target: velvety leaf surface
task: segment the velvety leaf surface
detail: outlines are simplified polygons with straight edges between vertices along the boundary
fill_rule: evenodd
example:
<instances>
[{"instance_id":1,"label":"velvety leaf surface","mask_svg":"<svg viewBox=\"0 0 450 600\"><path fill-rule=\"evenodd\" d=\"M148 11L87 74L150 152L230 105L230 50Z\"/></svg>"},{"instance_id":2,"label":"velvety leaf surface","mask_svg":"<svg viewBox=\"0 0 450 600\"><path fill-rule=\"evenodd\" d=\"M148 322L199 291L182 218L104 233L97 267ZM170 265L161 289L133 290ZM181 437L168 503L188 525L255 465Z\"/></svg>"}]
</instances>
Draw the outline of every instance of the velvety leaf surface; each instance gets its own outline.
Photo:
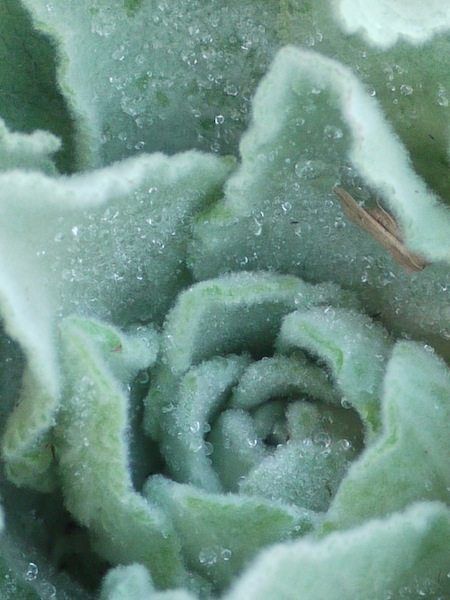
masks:
<instances>
[{"instance_id":1,"label":"velvety leaf surface","mask_svg":"<svg viewBox=\"0 0 450 600\"><path fill-rule=\"evenodd\" d=\"M248 100L267 65L267 56L275 45L274 34L278 10L277 3L249 0L244 2L212 0L206 5L201 0L174 2L150 0L131 2L120 0L97 0L87 3L72 0L49 3L43 0L24 0L39 29L49 33L57 45L61 56L58 80L76 121L79 164L104 164L135 153L140 150L174 152L195 148L226 153L236 148L238 135L246 124L249 107Z\"/></svg>"},{"instance_id":2,"label":"velvety leaf surface","mask_svg":"<svg viewBox=\"0 0 450 600\"><path fill-rule=\"evenodd\" d=\"M11 416L3 446L3 454L10 464L16 464L10 474L14 481L35 485L42 489L51 489L53 478L46 475L52 461L46 433L52 425L61 389L56 353L55 324L58 319L71 312L92 314L124 324L139 320L161 319L178 289L190 279L185 267L186 236L193 211L204 205L216 192L228 170L228 165L218 159L198 153L187 153L170 159L162 155L143 156L98 172L66 178L51 178L36 172L6 172L0 175L1 251L0 300L8 333L20 342L28 360L21 402Z\"/></svg>"},{"instance_id":3,"label":"velvety leaf surface","mask_svg":"<svg viewBox=\"0 0 450 600\"><path fill-rule=\"evenodd\" d=\"M316 515L310 511L302 510L279 503L271 503L266 500L233 494L213 494L204 492L191 485L181 485L158 476L148 481L144 492L149 500L160 506L170 519L180 540L188 566L213 582L216 587L223 589L260 549L270 544L304 534L312 529L318 522Z\"/></svg>"},{"instance_id":4,"label":"velvety leaf surface","mask_svg":"<svg viewBox=\"0 0 450 600\"><path fill-rule=\"evenodd\" d=\"M2 441L0 535L0 597L9 600L103 600L223 598L401 600L450 597L448 540L450 536L449 493L448 442L450 374L440 355L449 358L450 160L450 12L444 2L411 0L207 0L63 0L2 0L0 11L0 422ZM399 243L424 260L425 270L408 274L368 233L348 220L333 189L337 184L352 194L360 207L397 222ZM240 163L216 156L236 152L240 141Z\"/></svg>"},{"instance_id":5,"label":"velvety leaf surface","mask_svg":"<svg viewBox=\"0 0 450 600\"><path fill-rule=\"evenodd\" d=\"M141 565L135 564L133 565L116 567L110 571L104 579L99 600L194 600L194 596L182 589L159 592L155 590L152 580L147 570Z\"/></svg>"},{"instance_id":6,"label":"velvety leaf surface","mask_svg":"<svg viewBox=\"0 0 450 600\"><path fill-rule=\"evenodd\" d=\"M227 182L224 199L204 215L197 223L191 258L195 276L200 279L230 270L267 268L296 274L313 281L333 280L359 291L369 311L378 314L393 332L424 336L444 350L449 333L448 294L449 268L441 262L450 260L450 218L448 210L413 171L405 150L383 117L375 100L369 96L359 81L343 66L320 55L290 47L280 51L271 69L259 87L253 102L253 123L241 143L242 164ZM372 237L346 219L332 188L338 183L350 190L362 184L354 196L371 207L378 197L395 216L409 246L435 262L420 273L407 274Z\"/></svg>"},{"instance_id":7,"label":"velvety leaf surface","mask_svg":"<svg viewBox=\"0 0 450 600\"><path fill-rule=\"evenodd\" d=\"M141 562L150 566L156 582L161 586L168 586L183 582L184 571L176 538L161 511L147 503L144 498L133 490L128 464L126 435L127 421L127 401L125 391L110 371L107 355L122 352L113 345L103 348L98 344L95 333L89 332L89 322L80 327L80 321L69 318L62 323L61 330L64 365L68 376L67 397L62 407L56 430L55 446L66 506L78 521L89 528L96 548L105 558L114 563L126 563ZM152 364L156 357L155 339L150 331L147 352L137 354L131 349L136 358L133 376L139 370ZM105 336L114 336L114 331L106 329Z\"/></svg>"},{"instance_id":8,"label":"velvety leaf surface","mask_svg":"<svg viewBox=\"0 0 450 600\"><path fill-rule=\"evenodd\" d=\"M62 149L57 159L58 167L64 171L74 170L74 157L73 134L71 120L64 100L58 89L56 70L57 59L51 42L46 36L36 30L30 17L19 0L2 0L0 8L0 118L4 119L8 127L14 130L31 133L37 130L45 130L53 133L63 140ZM34 143L37 143L42 134L34 134ZM2 160L0 156L0 170L2 167ZM54 151L58 149L51 143Z\"/></svg>"},{"instance_id":9,"label":"velvety leaf surface","mask_svg":"<svg viewBox=\"0 0 450 600\"><path fill-rule=\"evenodd\" d=\"M350 312L359 304L353 296L334 285L309 285L295 277L263 272L234 274L198 283L181 294L166 319L162 339L162 352L151 382L146 404L146 428L159 445L171 476L177 481L192 484L183 486L151 478L147 486L149 498L169 515L179 536L187 562L220 589L230 582L242 561L247 561L255 549L295 531L295 523L278 527L279 520L271 514L290 504L294 512L307 510L310 515L326 511L351 461L362 448L362 424L355 411L348 409L365 403L357 394L367 395L370 410L361 409L362 418L371 434L378 419L378 393L385 359L390 347L386 332L368 319ZM330 359L336 372L334 378L298 350L302 348ZM329 326L337 349L329 353L318 331ZM230 550L235 559L221 561L216 546ZM293 317L304 319L306 335L302 338L300 324L288 325ZM351 348L349 332L353 325L359 341L357 347ZM197 559L209 549L214 556L210 563ZM252 513L267 524L257 526L252 519ZM350 398L341 406L344 391ZM311 522L317 522L318 515L309 517ZM234 495L219 495L231 490Z\"/></svg>"},{"instance_id":10,"label":"velvety leaf surface","mask_svg":"<svg viewBox=\"0 0 450 600\"><path fill-rule=\"evenodd\" d=\"M416 505L383 521L370 521L360 527L331 535L321 540L306 539L289 544L275 546L263 553L224 597L228 600L249 600L263 598L318 600L364 600L368 598L382 600L387 597L403 599L409 599L445 597L450 590L447 576L448 564L448 539L450 532L450 517L448 508L439 504L426 503Z\"/></svg>"},{"instance_id":11,"label":"velvety leaf surface","mask_svg":"<svg viewBox=\"0 0 450 600\"><path fill-rule=\"evenodd\" d=\"M201 2L159 2L148 0L136 2L96 0L88 5L71 0L63 3L48 3L44 0L23 0L39 28L50 35L58 47L60 56L59 81L76 123L79 164L106 162L127 156L139 149L175 152L193 147L223 153L235 150L238 138L247 124L250 100L258 83L279 47L291 43L304 48L314 48L357 71L371 95L377 95L386 114L410 152L416 169L445 199L450 191L447 175L450 149L449 112L450 77L443 57L449 55L450 35L442 32L448 26L448 9L441 6L408 2L401 10L382 0L371 3L369 8L359 1L299 0L230 2L209 1L207 7ZM367 15L372 25L370 33L387 38L389 48L368 44L359 33L362 17Z\"/></svg>"},{"instance_id":12,"label":"velvety leaf surface","mask_svg":"<svg viewBox=\"0 0 450 600\"><path fill-rule=\"evenodd\" d=\"M56 171L52 156L60 147L60 143L58 139L49 133L42 131L36 131L31 134L23 134L10 131L0 117L0 171L19 168L27 170L37 170L46 172L54 175Z\"/></svg>"},{"instance_id":13,"label":"velvety leaf surface","mask_svg":"<svg viewBox=\"0 0 450 600\"><path fill-rule=\"evenodd\" d=\"M448 459L450 407L450 371L443 361L435 355L431 349L412 342L398 342L388 364L384 381L383 406L383 434L372 446L368 447L359 460L352 465L331 506L329 516L332 526L347 527L363 522L367 519L399 510L418 500L437 499L448 501L450 490L450 468Z\"/></svg>"},{"instance_id":14,"label":"velvety leaf surface","mask_svg":"<svg viewBox=\"0 0 450 600\"><path fill-rule=\"evenodd\" d=\"M448 31L450 27L450 7L439 0L433 0L425 4L417 0L396 0L392 1L378 0L368 3L363 0L336 0L338 14L342 19L346 30L350 33L363 32L370 43L386 49L393 45L401 39L418 46L432 38L435 34Z\"/></svg>"},{"instance_id":15,"label":"velvety leaf surface","mask_svg":"<svg viewBox=\"0 0 450 600\"><path fill-rule=\"evenodd\" d=\"M304 349L325 360L330 367L340 389L343 399L357 410L367 429L368 438L379 429L379 400L385 364L391 348L387 332L368 318L360 314L343 309L326 307L291 313L283 321L277 345L280 351L288 351L293 348Z\"/></svg>"}]
</instances>

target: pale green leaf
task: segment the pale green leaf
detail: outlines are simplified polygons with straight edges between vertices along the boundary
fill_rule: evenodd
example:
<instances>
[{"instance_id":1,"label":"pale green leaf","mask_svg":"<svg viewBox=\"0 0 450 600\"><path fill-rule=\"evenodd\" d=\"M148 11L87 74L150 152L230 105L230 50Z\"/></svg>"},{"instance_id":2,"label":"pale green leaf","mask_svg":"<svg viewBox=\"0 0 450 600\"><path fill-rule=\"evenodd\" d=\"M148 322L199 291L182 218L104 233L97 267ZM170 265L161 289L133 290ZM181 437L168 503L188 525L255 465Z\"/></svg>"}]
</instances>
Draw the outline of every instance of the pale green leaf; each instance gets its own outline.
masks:
<instances>
[{"instance_id":1,"label":"pale green leaf","mask_svg":"<svg viewBox=\"0 0 450 600\"><path fill-rule=\"evenodd\" d=\"M341 393L342 401L354 407L358 412L366 428L369 439L380 427L380 403L381 387L386 362L390 352L391 344L387 332L364 315L344 309L326 307L294 312L287 316L283 321L277 345L279 350L287 352L291 349L304 349L317 356L328 364Z\"/></svg>"},{"instance_id":2,"label":"pale green leaf","mask_svg":"<svg viewBox=\"0 0 450 600\"><path fill-rule=\"evenodd\" d=\"M247 411L240 409L230 409L222 411L213 424L209 441L212 445L212 452L211 459L213 467L226 491L238 492L240 483L251 470L258 465L267 457L268 453L256 428L256 423L252 417Z\"/></svg>"},{"instance_id":3,"label":"pale green leaf","mask_svg":"<svg viewBox=\"0 0 450 600\"><path fill-rule=\"evenodd\" d=\"M44 476L52 460L47 433L53 424L61 390L54 326L58 318L73 312L85 312L123 324L162 318L178 290L191 279L185 265L185 247L191 215L215 195L229 169L228 163L199 153L188 153L169 158L158 154L136 158L101 171L64 178L50 178L41 173L7 172L0 174L0 250L1 254L0 301L7 332L19 341L28 359L21 402L11 417L4 445L4 456L18 463L25 473L10 473L15 481L48 490L53 478Z\"/></svg>"},{"instance_id":4,"label":"pale green leaf","mask_svg":"<svg viewBox=\"0 0 450 600\"><path fill-rule=\"evenodd\" d=\"M148 567L158 586L168 587L184 581L184 570L180 556L178 544L170 525L160 510L149 503L133 489L128 462L126 431L127 427L127 399L124 389L111 372L104 354L114 352L114 348L106 348L97 342L98 335L89 332L89 323L82 327L79 320L68 318L61 324L63 358L68 380L65 399L55 432L55 446L66 506L79 522L88 527L96 550L114 564L140 562ZM111 331L101 337L112 337L115 332Z\"/></svg>"},{"instance_id":5,"label":"pale green leaf","mask_svg":"<svg viewBox=\"0 0 450 600\"><path fill-rule=\"evenodd\" d=\"M297 307L313 306L318 304L355 305L354 297L333 284L309 285L294 277L262 272L252 273L239 273L199 283L180 294L174 307L168 314L164 329L161 365L155 374L146 404L146 429L156 440L159 435L160 424L173 409L173 399L177 392L178 380L190 367L215 356L236 352L247 352L257 356L273 351L275 339L282 318Z\"/></svg>"},{"instance_id":6,"label":"pale green leaf","mask_svg":"<svg viewBox=\"0 0 450 600\"><path fill-rule=\"evenodd\" d=\"M120 566L110 570L104 578L99 600L194 600L194 596L185 590L179 589L169 590L160 592L156 591L149 573L144 566L137 564L126 566Z\"/></svg>"},{"instance_id":7,"label":"pale green leaf","mask_svg":"<svg viewBox=\"0 0 450 600\"><path fill-rule=\"evenodd\" d=\"M62 148L55 159L61 171L72 171L74 167L74 150L72 124L65 102L58 88L56 72L57 58L52 44L46 36L36 30L31 19L20 0L2 0L0 7L0 116L12 130L31 134L33 149L24 150L24 154L20 160L21 166L29 166L41 143L53 152L59 149L52 135L34 132L45 129L63 140ZM16 135L11 141L13 154L23 145L24 138ZM0 171L4 157L0 142ZM3 136L2 126L0 125L0 141Z\"/></svg>"},{"instance_id":8,"label":"pale green leaf","mask_svg":"<svg viewBox=\"0 0 450 600\"><path fill-rule=\"evenodd\" d=\"M445 197L450 190L447 176L450 144L450 132L448 127L450 78L443 56L449 55L450 35L432 35L444 29L448 21L448 10L433 3L409 4L392 18L393 7L382 0L371 2L369 8L355 0L341 2L344 20L351 14L350 29L358 27L359 10L370 11L371 33L378 27L377 36L395 38L418 21L423 42L416 46L400 41L388 50L372 47L359 35L348 35L330 0L263 0L221 2L212 0L206 8L200 0L173 3L150 0L96 0L88 5L72 0L50 4L44 0L22 0L33 16L36 27L49 35L57 47L59 57L58 80L75 122L78 165L107 163L140 150L176 152L194 147L224 153L234 151L238 137L247 123L252 95L275 53L281 46L291 43L304 48L316 47L322 54L335 58L357 71L367 88L380 99L383 109L409 150L417 171Z\"/></svg>"},{"instance_id":9,"label":"pale green leaf","mask_svg":"<svg viewBox=\"0 0 450 600\"><path fill-rule=\"evenodd\" d=\"M371 98L351 71L335 61L315 53L288 47L279 52L269 72L260 85L253 102L253 123L241 143L242 165L227 182L224 199L204 215L197 223L191 258L196 277L201 279L231 270L268 268L301 276L310 281L334 280L344 286L358 290L369 312L378 313L391 330L428 338L430 342L444 349L450 321L448 310L448 267L440 263L450 259L450 213L413 170L407 152L383 116L375 99ZM406 273L368 233L347 221L332 188L338 183L351 190L362 185L354 195L371 206L378 197L394 215L410 248L437 263L416 274Z\"/></svg>"},{"instance_id":10,"label":"pale green leaf","mask_svg":"<svg viewBox=\"0 0 450 600\"><path fill-rule=\"evenodd\" d=\"M232 386L236 384L248 361L245 357L231 357L225 358L217 357L189 370L180 382L177 393L171 396L171 410L162 415L161 449L167 462L172 475L177 481L188 482L208 491L215 492L221 491L221 485L208 457L210 453L204 439L210 427L209 423L219 410Z\"/></svg>"},{"instance_id":11,"label":"pale green leaf","mask_svg":"<svg viewBox=\"0 0 450 600\"><path fill-rule=\"evenodd\" d=\"M60 147L60 142L56 137L49 133L42 131L36 131L31 134L14 133L8 130L4 122L0 117L0 171L19 168L23 169L40 170L52 174L56 172L54 163L51 157Z\"/></svg>"},{"instance_id":12,"label":"pale green leaf","mask_svg":"<svg viewBox=\"0 0 450 600\"><path fill-rule=\"evenodd\" d=\"M379 385L382 377L384 360L389 349L387 334L367 318L347 311L357 305L354 296L332 285L311 286L294 277L261 272L235 274L199 283L181 294L165 322L161 360L154 374L146 402L146 428L159 443L171 474L178 482L190 482L209 492L237 491L291 503L318 511L326 510L354 454L360 447L361 423L354 412L340 406L341 394L348 392L372 433L377 419ZM335 368L338 385L334 386L324 370L308 361L304 355L292 353L293 347L302 346L328 358L324 349L313 348L306 336L302 342L298 327L287 325L291 318L305 315L317 329L329 327L346 361L344 370L340 362ZM297 412L291 410L289 402L296 399L305 402L315 399L322 403L309 428ZM263 414L258 406L275 399L288 402L276 415ZM270 358L280 334L279 348L292 356L277 354ZM356 338L354 349L347 331L353 327ZM336 436L330 435L331 424L336 421ZM223 356L230 352L241 353L241 357ZM286 446L279 449L274 446L287 442ZM291 312L303 308L305 313ZM360 360L366 370L361 373ZM325 408L329 402L336 408Z\"/></svg>"},{"instance_id":13,"label":"pale green leaf","mask_svg":"<svg viewBox=\"0 0 450 600\"><path fill-rule=\"evenodd\" d=\"M383 406L383 434L375 443L367 448L358 461L353 464L344 480L330 509L329 520L332 527L346 527L363 522L370 517L380 516L402 509L412 502L419 500L437 500L448 501L450 486L450 470L448 458L450 410L450 371L443 361L430 350L414 342L398 342L388 363L384 383Z\"/></svg>"},{"instance_id":14,"label":"pale green leaf","mask_svg":"<svg viewBox=\"0 0 450 600\"><path fill-rule=\"evenodd\" d=\"M287 431L283 440L271 434L271 440L276 449L271 453L266 451L266 455L244 475L238 483L239 492L280 501L319 512L326 511L342 480L361 447L361 423L355 414L342 408L326 407L320 404L312 404L303 400L289 404L286 411Z\"/></svg>"},{"instance_id":15,"label":"pale green leaf","mask_svg":"<svg viewBox=\"0 0 450 600\"><path fill-rule=\"evenodd\" d=\"M370 521L357 528L330 535L320 540L307 539L288 544L275 546L262 553L225 596L226 600L255 600L263 598L275 598L282 600L375 600L390 598L412 600L422 598L446 598L450 592L448 573L448 541L450 534L450 516L448 508L439 504L426 503L413 506L403 513L397 513L388 519Z\"/></svg>"},{"instance_id":16,"label":"pale green leaf","mask_svg":"<svg viewBox=\"0 0 450 600\"><path fill-rule=\"evenodd\" d=\"M266 500L231 494L226 495L206 493L192 486L177 484L161 477L150 478L146 486L146 495L153 502L162 507L170 519L180 539L186 561L190 568L212 581L216 588L222 588L230 582L236 574L264 546L306 533L319 521L313 513L278 503L271 503Z\"/></svg>"},{"instance_id":17,"label":"pale green leaf","mask_svg":"<svg viewBox=\"0 0 450 600\"><path fill-rule=\"evenodd\" d=\"M362 0L336 0L338 14L342 19L345 29L350 33L358 33L363 32L370 44L384 48L388 48L401 40L419 46L426 42L435 35L450 30L450 6L440 0L433 0L424 3L420 0L373 0L369 3Z\"/></svg>"},{"instance_id":18,"label":"pale green leaf","mask_svg":"<svg viewBox=\"0 0 450 600\"><path fill-rule=\"evenodd\" d=\"M302 355L291 356L275 355L271 358L266 357L250 365L240 378L239 383L233 391L231 406L250 409L262 404L274 397L292 397L304 395L321 400L328 403L337 403L340 399L336 389L330 381L326 373L319 367L306 360Z\"/></svg>"},{"instance_id":19,"label":"pale green leaf","mask_svg":"<svg viewBox=\"0 0 450 600\"><path fill-rule=\"evenodd\" d=\"M36 27L50 36L57 46L60 59L58 72L60 85L75 120L78 164L104 164L123 158L143 149L148 152L161 151L172 153L193 148L226 152L235 150L238 136L246 123L249 110L248 100L267 65L268 58L278 43L274 35L278 10L277 3L252 1L225 3L213 0L205 7L203 0L183 0L175 4L150 0L97 0L88 3L71 0L49 3L45 0L22 0L33 16Z\"/></svg>"}]
</instances>

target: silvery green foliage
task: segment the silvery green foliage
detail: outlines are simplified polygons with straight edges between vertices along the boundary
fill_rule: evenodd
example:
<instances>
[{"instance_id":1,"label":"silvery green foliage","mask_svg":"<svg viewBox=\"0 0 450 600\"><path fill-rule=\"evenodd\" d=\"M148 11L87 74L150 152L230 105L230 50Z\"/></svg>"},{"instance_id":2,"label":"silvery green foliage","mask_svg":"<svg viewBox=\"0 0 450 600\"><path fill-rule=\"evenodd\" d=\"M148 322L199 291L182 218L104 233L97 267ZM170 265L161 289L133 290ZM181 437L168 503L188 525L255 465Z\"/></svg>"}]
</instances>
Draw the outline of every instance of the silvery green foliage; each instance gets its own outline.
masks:
<instances>
[{"instance_id":1,"label":"silvery green foliage","mask_svg":"<svg viewBox=\"0 0 450 600\"><path fill-rule=\"evenodd\" d=\"M95 0L5 0L0 7L0 392L1 447L4 475L1 483L0 596L8 600L43 599L164 600L280 598L384 600L449 597L448 557L450 472L448 466L450 376L449 239L450 79L445 59L450 49L450 12L440 1L274 0L217 1ZM332 187L342 185L367 209L381 205L395 217L405 246L429 262L423 271L409 274L365 232L346 219Z\"/></svg>"}]
</instances>

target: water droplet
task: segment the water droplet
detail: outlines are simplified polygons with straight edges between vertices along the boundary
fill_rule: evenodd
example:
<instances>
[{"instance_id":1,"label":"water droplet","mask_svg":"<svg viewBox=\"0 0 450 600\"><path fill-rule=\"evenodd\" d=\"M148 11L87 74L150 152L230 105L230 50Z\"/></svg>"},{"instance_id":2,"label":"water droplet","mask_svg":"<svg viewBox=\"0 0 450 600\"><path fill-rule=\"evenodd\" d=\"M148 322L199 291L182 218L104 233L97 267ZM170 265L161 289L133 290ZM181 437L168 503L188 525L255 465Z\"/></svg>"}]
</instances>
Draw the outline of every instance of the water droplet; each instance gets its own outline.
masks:
<instances>
[{"instance_id":1,"label":"water droplet","mask_svg":"<svg viewBox=\"0 0 450 600\"><path fill-rule=\"evenodd\" d=\"M331 444L331 439L329 434L325 432L319 432L315 434L313 439L314 443L325 448L329 448Z\"/></svg>"},{"instance_id":2,"label":"water droplet","mask_svg":"<svg viewBox=\"0 0 450 600\"><path fill-rule=\"evenodd\" d=\"M249 447L254 448L258 443L258 442L257 438L248 438L246 441Z\"/></svg>"},{"instance_id":3,"label":"water droplet","mask_svg":"<svg viewBox=\"0 0 450 600\"><path fill-rule=\"evenodd\" d=\"M229 96L237 96L239 92L238 93L238 88L233 84L228 84L224 89L225 94Z\"/></svg>"},{"instance_id":4,"label":"water droplet","mask_svg":"<svg viewBox=\"0 0 450 600\"><path fill-rule=\"evenodd\" d=\"M254 230L254 235L256 236L260 236L262 232L262 224L258 219L254 218L255 227Z\"/></svg>"},{"instance_id":5,"label":"water droplet","mask_svg":"<svg viewBox=\"0 0 450 600\"><path fill-rule=\"evenodd\" d=\"M220 115L216 115L214 121L216 125L220 125L224 123L225 119L223 115L219 114Z\"/></svg>"},{"instance_id":6,"label":"water droplet","mask_svg":"<svg viewBox=\"0 0 450 600\"><path fill-rule=\"evenodd\" d=\"M198 438L191 440L189 444L189 450L190 450L194 453L198 453L203 447L203 441L200 439L196 439Z\"/></svg>"},{"instance_id":7,"label":"water droplet","mask_svg":"<svg viewBox=\"0 0 450 600\"><path fill-rule=\"evenodd\" d=\"M281 207L284 214L286 214L292 209L292 205L290 202L286 201L281 204Z\"/></svg>"},{"instance_id":8,"label":"water droplet","mask_svg":"<svg viewBox=\"0 0 450 600\"><path fill-rule=\"evenodd\" d=\"M306 180L310 180L314 179L318 177L324 172L325 168L324 163L318 160L308 160L304 161L300 161L296 163L294 168L295 172L298 177Z\"/></svg>"},{"instance_id":9,"label":"water droplet","mask_svg":"<svg viewBox=\"0 0 450 600\"><path fill-rule=\"evenodd\" d=\"M25 574L25 579L28 581L32 581L36 579L38 575L39 571L38 567L35 563L31 562L28 565L28 566L27 570Z\"/></svg>"},{"instance_id":10,"label":"water droplet","mask_svg":"<svg viewBox=\"0 0 450 600\"><path fill-rule=\"evenodd\" d=\"M79 233L79 229L78 226L75 226L71 228L72 235L75 237L77 237Z\"/></svg>"},{"instance_id":11,"label":"water droplet","mask_svg":"<svg viewBox=\"0 0 450 600\"><path fill-rule=\"evenodd\" d=\"M149 373L145 370L141 372L138 377L138 382L143 385L147 384L149 382L150 376L149 378Z\"/></svg>"},{"instance_id":12,"label":"water droplet","mask_svg":"<svg viewBox=\"0 0 450 600\"><path fill-rule=\"evenodd\" d=\"M224 561L229 561L232 555L232 551L231 550L227 548L223 548L221 551L221 556Z\"/></svg>"},{"instance_id":13,"label":"water droplet","mask_svg":"<svg viewBox=\"0 0 450 600\"><path fill-rule=\"evenodd\" d=\"M350 449L352 445L351 446L351 442L347 439L343 438L344 439L339 440L339 445L342 449L346 451Z\"/></svg>"},{"instance_id":14,"label":"water droplet","mask_svg":"<svg viewBox=\"0 0 450 600\"><path fill-rule=\"evenodd\" d=\"M198 558L200 563L207 566L211 566L215 564L217 561L217 555L214 549L203 548L199 553L199 554Z\"/></svg>"},{"instance_id":15,"label":"water droplet","mask_svg":"<svg viewBox=\"0 0 450 600\"><path fill-rule=\"evenodd\" d=\"M400 93L405 96L408 96L413 94L413 90L414 91L412 86L404 84L403 83L400 87Z\"/></svg>"},{"instance_id":16,"label":"water droplet","mask_svg":"<svg viewBox=\"0 0 450 600\"><path fill-rule=\"evenodd\" d=\"M44 582L41 587L40 590L41 590L42 598L46 600L52 600L56 598L56 589L54 585L48 582Z\"/></svg>"},{"instance_id":17,"label":"water droplet","mask_svg":"<svg viewBox=\"0 0 450 600\"><path fill-rule=\"evenodd\" d=\"M200 429L200 422L198 421L196 421L192 424L191 424L189 428L192 433L197 433Z\"/></svg>"},{"instance_id":18,"label":"water droplet","mask_svg":"<svg viewBox=\"0 0 450 600\"><path fill-rule=\"evenodd\" d=\"M122 61L124 60L125 56L124 52L125 48L122 44L121 46L114 51L111 56L113 60Z\"/></svg>"},{"instance_id":19,"label":"water droplet","mask_svg":"<svg viewBox=\"0 0 450 600\"><path fill-rule=\"evenodd\" d=\"M344 409L348 409L352 408L352 407L351 403L346 399L348 398L342 397L341 401L341 405Z\"/></svg>"},{"instance_id":20,"label":"water droplet","mask_svg":"<svg viewBox=\"0 0 450 600\"><path fill-rule=\"evenodd\" d=\"M343 131L339 128L335 126L331 125L327 125L324 129L324 135L326 139L339 139L343 137Z\"/></svg>"},{"instance_id":21,"label":"water droplet","mask_svg":"<svg viewBox=\"0 0 450 600\"><path fill-rule=\"evenodd\" d=\"M214 451L214 447L212 443L208 442L205 442L204 445L204 451L206 456L210 456Z\"/></svg>"},{"instance_id":22,"label":"water droplet","mask_svg":"<svg viewBox=\"0 0 450 600\"><path fill-rule=\"evenodd\" d=\"M450 106L449 105L449 100L447 96L445 88L440 84L438 88L437 98L437 102L439 106L446 107Z\"/></svg>"}]
</instances>

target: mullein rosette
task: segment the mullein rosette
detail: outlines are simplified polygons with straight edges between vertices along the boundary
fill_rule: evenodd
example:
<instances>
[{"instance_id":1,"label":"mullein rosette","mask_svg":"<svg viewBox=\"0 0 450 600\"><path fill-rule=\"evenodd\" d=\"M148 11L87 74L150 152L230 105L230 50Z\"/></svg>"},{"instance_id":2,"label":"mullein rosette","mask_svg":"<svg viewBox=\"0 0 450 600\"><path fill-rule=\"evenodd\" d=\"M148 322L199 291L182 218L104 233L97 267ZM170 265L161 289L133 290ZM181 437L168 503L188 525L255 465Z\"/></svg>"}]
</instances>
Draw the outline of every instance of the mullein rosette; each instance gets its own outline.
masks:
<instances>
[{"instance_id":1,"label":"mullein rosette","mask_svg":"<svg viewBox=\"0 0 450 600\"><path fill-rule=\"evenodd\" d=\"M450 593L450 472L448 461L450 406L449 300L450 222L448 199L450 80L442 57L450 50L450 11L438 2L339 0L228 3L131 1L57 2L6 0L0 10L1 55L0 140L0 305L3 324L0 379L3 471L0 552L0 593L5 599L98 598L104 600L221 598L228 600L275 598L390 600L426 597L444 600ZM406 249L423 259L424 269L410 274L364 231L347 220L333 189L339 184L367 210L382 206L395 221Z\"/></svg>"}]
</instances>

